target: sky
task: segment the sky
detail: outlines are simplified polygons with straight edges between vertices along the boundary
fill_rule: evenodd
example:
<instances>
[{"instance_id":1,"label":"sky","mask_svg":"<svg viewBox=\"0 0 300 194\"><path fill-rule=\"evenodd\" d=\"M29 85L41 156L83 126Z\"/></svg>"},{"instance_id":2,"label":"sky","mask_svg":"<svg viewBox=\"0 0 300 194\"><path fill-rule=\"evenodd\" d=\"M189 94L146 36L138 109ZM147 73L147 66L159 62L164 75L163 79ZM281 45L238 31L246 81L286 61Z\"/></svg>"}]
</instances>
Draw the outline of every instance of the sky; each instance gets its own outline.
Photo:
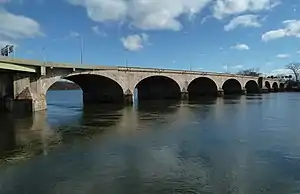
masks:
<instances>
[{"instance_id":1,"label":"sky","mask_svg":"<svg viewBox=\"0 0 300 194\"><path fill-rule=\"evenodd\" d=\"M233 73L243 69L255 68L264 73L269 74L288 73L284 68L289 62L300 62L300 0L294 0L0 0L0 47L10 43L16 45L14 57L20 58L69 63L80 66L80 54L82 48L84 65L90 65L133 66L163 68L200 70L205 71L228 72Z\"/></svg>"}]
</instances>

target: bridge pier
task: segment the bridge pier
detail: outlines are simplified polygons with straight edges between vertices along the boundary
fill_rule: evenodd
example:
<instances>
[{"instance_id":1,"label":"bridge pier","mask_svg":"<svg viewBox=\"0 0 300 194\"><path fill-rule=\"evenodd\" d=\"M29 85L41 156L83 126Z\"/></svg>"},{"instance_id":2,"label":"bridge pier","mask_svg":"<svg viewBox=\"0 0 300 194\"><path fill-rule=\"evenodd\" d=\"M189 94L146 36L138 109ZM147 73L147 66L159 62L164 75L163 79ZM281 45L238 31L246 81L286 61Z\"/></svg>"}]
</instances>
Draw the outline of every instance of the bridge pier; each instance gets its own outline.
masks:
<instances>
[{"instance_id":1,"label":"bridge pier","mask_svg":"<svg viewBox=\"0 0 300 194\"><path fill-rule=\"evenodd\" d=\"M247 95L247 89L245 88L243 88L241 94L243 95Z\"/></svg>"},{"instance_id":2,"label":"bridge pier","mask_svg":"<svg viewBox=\"0 0 300 194\"><path fill-rule=\"evenodd\" d=\"M182 92L181 93L181 99L182 101L186 101L189 100L189 93L186 91Z\"/></svg>"},{"instance_id":3,"label":"bridge pier","mask_svg":"<svg viewBox=\"0 0 300 194\"><path fill-rule=\"evenodd\" d=\"M260 93L269 93L270 92L268 88L266 87L264 87L260 89Z\"/></svg>"},{"instance_id":4,"label":"bridge pier","mask_svg":"<svg viewBox=\"0 0 300 194\"><path fill-rule=\"evenodd\" d=\"M134 99L133 94L129 89L125 92L124 97L124 104L125 106L129 106L133 105L133 97Z\"/></svg>"},{"instance_id":5,"label":"bridge pier","mask_svg":"<svg viewBox=\"0 0 300 194\"><path fill-rule=\"evenodd\" d=\"M217 92L217 96L219 97L223 97L224 95L224 91L221 87Z\"/></svg>"}]
</instances>

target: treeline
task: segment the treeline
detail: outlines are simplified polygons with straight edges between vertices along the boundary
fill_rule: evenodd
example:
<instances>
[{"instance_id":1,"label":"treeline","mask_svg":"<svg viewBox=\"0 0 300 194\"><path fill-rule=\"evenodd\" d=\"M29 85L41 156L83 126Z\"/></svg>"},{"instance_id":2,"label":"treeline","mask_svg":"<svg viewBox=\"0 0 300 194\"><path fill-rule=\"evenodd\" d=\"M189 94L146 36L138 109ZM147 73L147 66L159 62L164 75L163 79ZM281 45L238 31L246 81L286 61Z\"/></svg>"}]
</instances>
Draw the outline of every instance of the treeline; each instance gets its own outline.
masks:
<instances>
[{"instance_id":1,"label":"treeline","mask_svg":"<svg viewBox=\"0 0 300 194\"><path fill-rule=\"evenodd\" d=\"M60 81L55 83L48 89L51 90L77 90L81 88L76 84L71 82L62 81Z\"/></svg>"}]
</instances>

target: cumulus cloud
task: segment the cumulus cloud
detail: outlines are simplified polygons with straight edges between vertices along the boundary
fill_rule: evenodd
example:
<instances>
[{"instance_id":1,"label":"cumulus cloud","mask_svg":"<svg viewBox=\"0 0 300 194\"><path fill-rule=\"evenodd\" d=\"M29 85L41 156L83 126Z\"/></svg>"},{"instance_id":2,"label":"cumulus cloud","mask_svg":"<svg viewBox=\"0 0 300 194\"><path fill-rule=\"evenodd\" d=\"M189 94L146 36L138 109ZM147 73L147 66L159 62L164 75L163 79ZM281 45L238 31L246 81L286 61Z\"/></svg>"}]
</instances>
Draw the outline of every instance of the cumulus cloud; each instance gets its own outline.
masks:
<instances>
[{"instance_id":1,"label":"cumulus cloud","mask_svg":"<svg viewBox=\"0 0 300 194\"><path fill-rule=\"evenodd\" d=\"M284 24L284 28L279 29L270 31L267 32L262 35L262 40L266 42L272 40L285 37L295 37L300 38L300 20L287 20L282 22L283 26Z\"/></svg>"},{"instance_id":2,"label":"cumulus cloud","mask_svg":"<svg viewBox=\"0 0 300 194\"><path fill-rule=\"evenodd\" d=\"M250 15L244 15L238 16L234 18L225 26L224 25L224 30L227 31L233 30L238 27L240 26L243 27L260 27L261 25L259 20L259 16L255 15L254 15L248 14Z\"/></svg>"},{"instance_id":3,"label":"cumulus cloud","mask_svg":"<svg viewBox=\"0 0 300 194\"><path fill-rule=\"evenodd\" d=\"M75 0L67 0L70 4L77 6L81 6L85 8L87 12L89 18L97 22L115 21L119 22L123 22L127 20L131 25L144 30L157 30L164 29L173 30L177 31L182 29L182 23L177 19L181 16L185 15L192 19L195 14L200 13L200 11L213 0L160 0L158 1L140 0Z\"/></svg>"},{"instance_id":4,"label":"cumulus cloud","mask_svg":"<svg viewBox=\"0 0 300 194\"><path fill-rule=\"evenodd\" d=\"M130 35L126 37L121 38L121 41L126 49L132 51L138 51L142 49L143 49L145 42L146 44L148 40L148 36L147 34L143 34L139 35L140 34L136 34L134 35Z\"/></svg>"},{"instance_id":5,"label":"cumulus cloud","mask_svg":"<svg viewBox=\"0 0 300 194\"><path fill-rule=\"evenodd\" d=\"M248 45L244 44L238 44L236 45L231 47L232 49L241 50L249 50L250 49Z\"/></svg>"},{"instance_id":6,"label":"cumulus cloud","mask_svg":"<svg viewBox=\"0 0 300 194\"><path fill-rule=\"evenodd\" d=\"M268 10L278 5L279 5L280 1L278 0L216 0L213 7L213 13L214 17L218 19L222 19L227 16L230 15L238 14L246 12L256 12L264 10Z\"/></svg>"},{"instance_id":7,"label":"cumulus cloud","mask_svg":"<svg viewBox=\"0 0 300 194\"><path fill-rule=\"evenodd\" d=\"M275 56L278 58L289 58L291 56L287 54L279 54Z\"/></svg>"},{"instance_id":8,"label":"cumulus cloud","mask_svg":"<svg viewBox=\"0 0 300 194\"><path fill-rule=\"evenodd\" d=\"M21 15L15 15L3 9L0 9L0 24L1 22L0 29L0 36L12 39L27 38L33 38L42 34L39 23L32 19Z\"/></svg>"},{"instance_id":9,"label":"cumulus cloud","mask_svg":"<svg viewBox=\"0 0 300 194\"><path fill-rule=\"evenodd\" d=\"M3 46L7 44L15 44L15 43L18 39L35 38L35 37L43 35L39 24L38 22L30 18L26 17L22 15L16 15L11 13L7 11L3 8L1 8L0 11L0 46ZM7 2L9 1L4 1Z\"/></svg>"}]
</instances>

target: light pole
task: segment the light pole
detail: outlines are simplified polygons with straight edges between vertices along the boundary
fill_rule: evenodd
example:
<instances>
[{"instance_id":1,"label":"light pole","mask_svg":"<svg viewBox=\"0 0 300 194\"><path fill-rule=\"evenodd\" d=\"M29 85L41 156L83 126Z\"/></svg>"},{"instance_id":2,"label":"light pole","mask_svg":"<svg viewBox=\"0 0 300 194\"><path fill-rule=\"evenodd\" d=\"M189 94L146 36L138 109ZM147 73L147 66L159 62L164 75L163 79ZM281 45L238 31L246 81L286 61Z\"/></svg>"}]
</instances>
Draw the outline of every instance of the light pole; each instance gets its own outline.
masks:
<instances>
[{"instance_id":1,"label":"light pole","mask_svg":"<svg viewBox=\"0 0 300 194\"><path fill-rule=\"evenodd\" d=\"M83 43L83 39L82 35L79 35L81 47L80 48L80 63L82 66L83 62L83 47L84 47Z\"/></svg>"},{"instance_id":2,"label":"light pole","mask_svg":"<svg viewBox=\"0 0 300 194\"><path fill-rule=\"evenodd\" d=\"M43 59L45 64L47 61L45 48L44 46L42 49Z\"/></svg>"}]
</instances>

